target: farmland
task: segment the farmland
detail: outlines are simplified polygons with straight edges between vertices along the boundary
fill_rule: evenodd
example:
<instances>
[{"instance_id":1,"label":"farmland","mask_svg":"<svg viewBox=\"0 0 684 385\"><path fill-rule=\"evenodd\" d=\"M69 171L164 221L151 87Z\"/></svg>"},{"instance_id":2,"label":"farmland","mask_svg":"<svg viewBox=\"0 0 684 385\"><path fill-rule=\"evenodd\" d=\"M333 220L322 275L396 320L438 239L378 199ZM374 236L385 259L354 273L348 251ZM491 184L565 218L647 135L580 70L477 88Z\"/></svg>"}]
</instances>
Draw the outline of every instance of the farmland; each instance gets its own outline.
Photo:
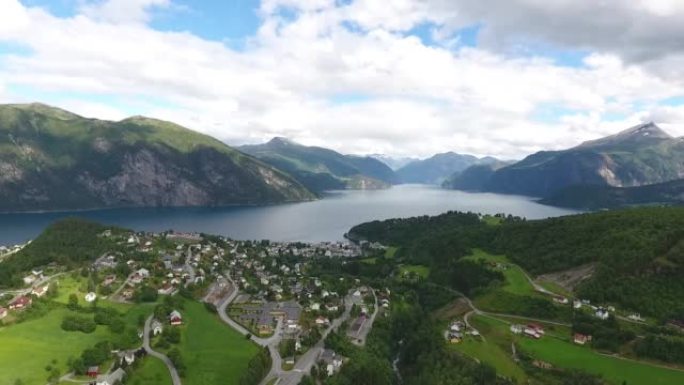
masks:
<instances>
[{"instance_id":1,"label":"farmland","mask_svg":"<svg viewBox=\"0 0 684 385\"><path fill-rule=\"evenodd\" d=\"M187 301L183 311L184 327L183 336L179 348L182 353L187 370L183 384L192 385L197 385L221 383L236 383L246 368L249 360L257 354L259 348L243 336L220 321L216 315L211 313L200 303Z\"/></svg>"}]
</instances>

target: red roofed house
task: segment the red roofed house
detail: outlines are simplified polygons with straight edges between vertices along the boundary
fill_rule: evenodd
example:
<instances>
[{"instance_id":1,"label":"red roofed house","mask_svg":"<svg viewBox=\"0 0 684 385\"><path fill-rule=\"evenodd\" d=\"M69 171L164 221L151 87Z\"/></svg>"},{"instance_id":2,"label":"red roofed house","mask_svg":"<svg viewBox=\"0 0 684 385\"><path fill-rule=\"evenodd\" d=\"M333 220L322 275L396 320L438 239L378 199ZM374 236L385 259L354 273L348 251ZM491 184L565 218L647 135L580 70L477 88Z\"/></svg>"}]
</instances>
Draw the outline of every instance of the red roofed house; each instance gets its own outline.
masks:
<instances>
[{"instance_id":1,"label":"red roofed house","mask_svg":"<svg viewBox=\"0 0 684 385\"><path fill-rule=\"evenodd\" d=\"M574 335L573 342L576 344L580 345L584 345L586 342L591 341L591 336L586 335L578 333L575 333Z\"/></svg>"},{"instance_id":2,"label":"red roofed house","mask_svg":"<svg viewBox=\"0 0 684 385\"><path fill-rule=\"evenodd\" d=\"M99 374L99 367L97 366L92 366L88 368L86 372L86 375L93 378L97 377Z\"/></svg>"},{"instance_id":3,"label":"red roofed house","mask_svg":"<svg viewBox=\"0 0 684 385\"><path fill-rule=\"evenodd\" d=\"M182 317L180 313L176 310L175 310L171 312L169 316L169 320L170 324L175 326L177 325L181 325L182 323Z\"/></svg>"},{"instance_id":4,"label":"red roofed house","mask_svg":"<svg viewBox=\"0 0 684 385\"><path fill-rule=\"evenodd\" d=\"M9 304L9 309L12 310L17 310L25 308L31 305L32 304L32 300L30 297L26 296L20 296Z\"/></svg>"},{"instance_id":5,"label":"red roofed house","mask_svg":"<svg viewBox=\"0 0 684 385\"><path fill-rule=\"evenodd\" d=\"M526 336L537 339L541 338L544 334L544 330L543 327L537 324L529 324L524 328L523 332Z\"/></svg>"}]
</instances>

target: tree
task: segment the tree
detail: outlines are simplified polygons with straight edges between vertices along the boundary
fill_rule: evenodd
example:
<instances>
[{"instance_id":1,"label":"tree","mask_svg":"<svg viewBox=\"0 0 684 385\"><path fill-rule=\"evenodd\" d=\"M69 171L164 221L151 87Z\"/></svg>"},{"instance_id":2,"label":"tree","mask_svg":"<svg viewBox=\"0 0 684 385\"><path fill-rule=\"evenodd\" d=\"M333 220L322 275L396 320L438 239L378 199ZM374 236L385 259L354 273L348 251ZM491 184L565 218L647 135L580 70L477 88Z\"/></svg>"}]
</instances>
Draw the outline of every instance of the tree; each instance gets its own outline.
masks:
<instances>
[{"instance_id":1,"label":"tree","mask_svg":"<svg viewBox=\"0 0 684 385\"><path fill-rule=\"evenodd\" d=\"M76 294L73 293L69 295L68 302L68 308L72 310L77 310L79 309L78 298Z\"/></svg>"}]
</instances>

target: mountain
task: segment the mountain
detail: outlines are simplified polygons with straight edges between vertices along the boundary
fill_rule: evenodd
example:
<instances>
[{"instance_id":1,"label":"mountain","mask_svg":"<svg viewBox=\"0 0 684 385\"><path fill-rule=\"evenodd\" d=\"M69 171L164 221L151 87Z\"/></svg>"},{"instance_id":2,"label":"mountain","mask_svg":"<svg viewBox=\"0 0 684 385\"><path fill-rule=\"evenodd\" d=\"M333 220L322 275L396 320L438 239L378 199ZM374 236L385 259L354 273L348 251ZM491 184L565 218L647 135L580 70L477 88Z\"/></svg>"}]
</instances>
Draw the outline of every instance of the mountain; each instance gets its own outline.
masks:
<instances>
[{"instance_id":1,"label":"mountain","mask_svg":"<svg viewBox=\"0 0 684 385\"><path fill-rule=\"evenodd\" d=\"M419 160L418 158L406 157L394 157L381 154L373 154L369 156L382 162L388 166L395 171L412 162Z\"/></svg>"},{"instance_id":2,"label":"mountain","mask_svg":"<svg viewBox=\"0 0 684 385\"><path fill-rule=\"evenodd\" d=\"M413 183L440 184L447 178L455 173L460 172L471 166L480 162L481 160L474 156L470 155L463 155L452 152L448 152L435 155L429 158L412 162L396 171L399 178L402 183ZM492 157L483 158L483 162L491 162Z\"/></svg>"},{"instance_id":3,"label":"mountain","mask_svg":"<svg viewBox=\"0 0 684 385\"><path fill-rule=\"evenodd\" d=\"M566 187L539 201L544 204L556 206L588 210L611 209L628 206L653 204L680 205L684 204L684 180L681 179L657 184L626 188L601 185L577 185Z\"/></svg>"},{"instance_id":4,"label":"mountain","mask_svg":"<svg viewBox=\"0 0 684 385\"><path fill-rule=\"evenodd\" d=\"M443 182L442 186L446 188L467 191L481 191L494 173L497 170L510 164L510 162L499 161L493 158L488 163L476 164L467 168L461 172L457 172L453 174Z\"/></svg>"},{"instance_id":5,"label":"mountain","mask_svg":"<svg viewBox=\"0 0 684 385\"><path fill-rule=\"evenodd\" d=\"M519 162L495 171L484 185L484 191L546 197L566 187L577 185L599 185L619 187L631 187L666 182L684 177L684 140L672 137L652 123L645 123L628 129L615 135L596 140L586 142L576 147L561 151L543 151L529 156Z\"/></svg>"},{"instance_id":6,"label":"mountain","mask_svg":"<svg viewBox=\"0 0 684 385\"><path fill-rule=\"evenodd\" d=\"M396 182L396 177L393 171L386 165L380 161L371 157L364 157L349 155L344 155L326 148L305 146L284 138L277 137L264 144L240 146L238 149L291 174L310 190L317 192L334 189L372 189L385 188Z\"/></svg>"},{"instance_id":7,"label":"mountain","mask_svg":"<svg viewBox=\"0 0 684 385\"><path fill-rule=\"evenodd\" d=\"M85 118L63 110L40 104L0 105L0 211L75 209L110 207L178 206L250 204L307 200L315 198L306 188L283 172L239 152L217 140L171 123L143 117L133 117L116 122Z\"/></svg>"}]
</instances>

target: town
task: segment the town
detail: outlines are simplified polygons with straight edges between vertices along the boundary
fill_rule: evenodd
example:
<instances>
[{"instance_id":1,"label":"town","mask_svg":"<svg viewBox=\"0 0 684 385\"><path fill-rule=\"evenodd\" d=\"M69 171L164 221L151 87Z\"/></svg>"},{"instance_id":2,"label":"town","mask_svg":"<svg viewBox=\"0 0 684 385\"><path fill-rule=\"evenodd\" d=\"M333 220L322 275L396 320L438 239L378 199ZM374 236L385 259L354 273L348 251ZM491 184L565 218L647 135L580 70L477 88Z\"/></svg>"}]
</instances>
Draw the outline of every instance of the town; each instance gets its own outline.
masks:
<instances>
[{"instance_id":1,"label":"town","mask_svg":"<svg viewBox=\"0 0 684 385\"><path fill-rule=\"evenodd\" d=\"M327 242L308 244L296 242L241 241L192 233L168 232L162 233L115 231L109 229L97 234L98 238L112 245L113 249L93 258L93 263L73 271L55 262L32 270L22 278L24 289L4 291L8 307L0 307L0 318L5 326L21 322L36 300L59 297L66 300L70 306L96 309L98 305L111 304L129 306L148 303L163 303L154 307L154 313L137 324L138 345L124 351L113 349L114 360L107 354L95 365L86 365L73 371L52 376L52 380L80 382L90 378L98 385L112 385L123 378L125 368L132 366L136 359L150 355L160 358L167 366L175 385L181 384L179 354L171 348L170 340L177 342L185 321L185 315L177 299L194 297L213 309L228 326L269 351L273 364L263 379L295 384L314 367L327 376L333 376L348 359L331 349L324 348L322 342L329 333L340 332L353 344L363 346L376 317L390 310L389 290L379 291L363 284L361 280L312 276L310 272L312 262L321 259L354 259L363 257L365 250L378 248L379 245Z\"/></svg>"}]
</instances>

